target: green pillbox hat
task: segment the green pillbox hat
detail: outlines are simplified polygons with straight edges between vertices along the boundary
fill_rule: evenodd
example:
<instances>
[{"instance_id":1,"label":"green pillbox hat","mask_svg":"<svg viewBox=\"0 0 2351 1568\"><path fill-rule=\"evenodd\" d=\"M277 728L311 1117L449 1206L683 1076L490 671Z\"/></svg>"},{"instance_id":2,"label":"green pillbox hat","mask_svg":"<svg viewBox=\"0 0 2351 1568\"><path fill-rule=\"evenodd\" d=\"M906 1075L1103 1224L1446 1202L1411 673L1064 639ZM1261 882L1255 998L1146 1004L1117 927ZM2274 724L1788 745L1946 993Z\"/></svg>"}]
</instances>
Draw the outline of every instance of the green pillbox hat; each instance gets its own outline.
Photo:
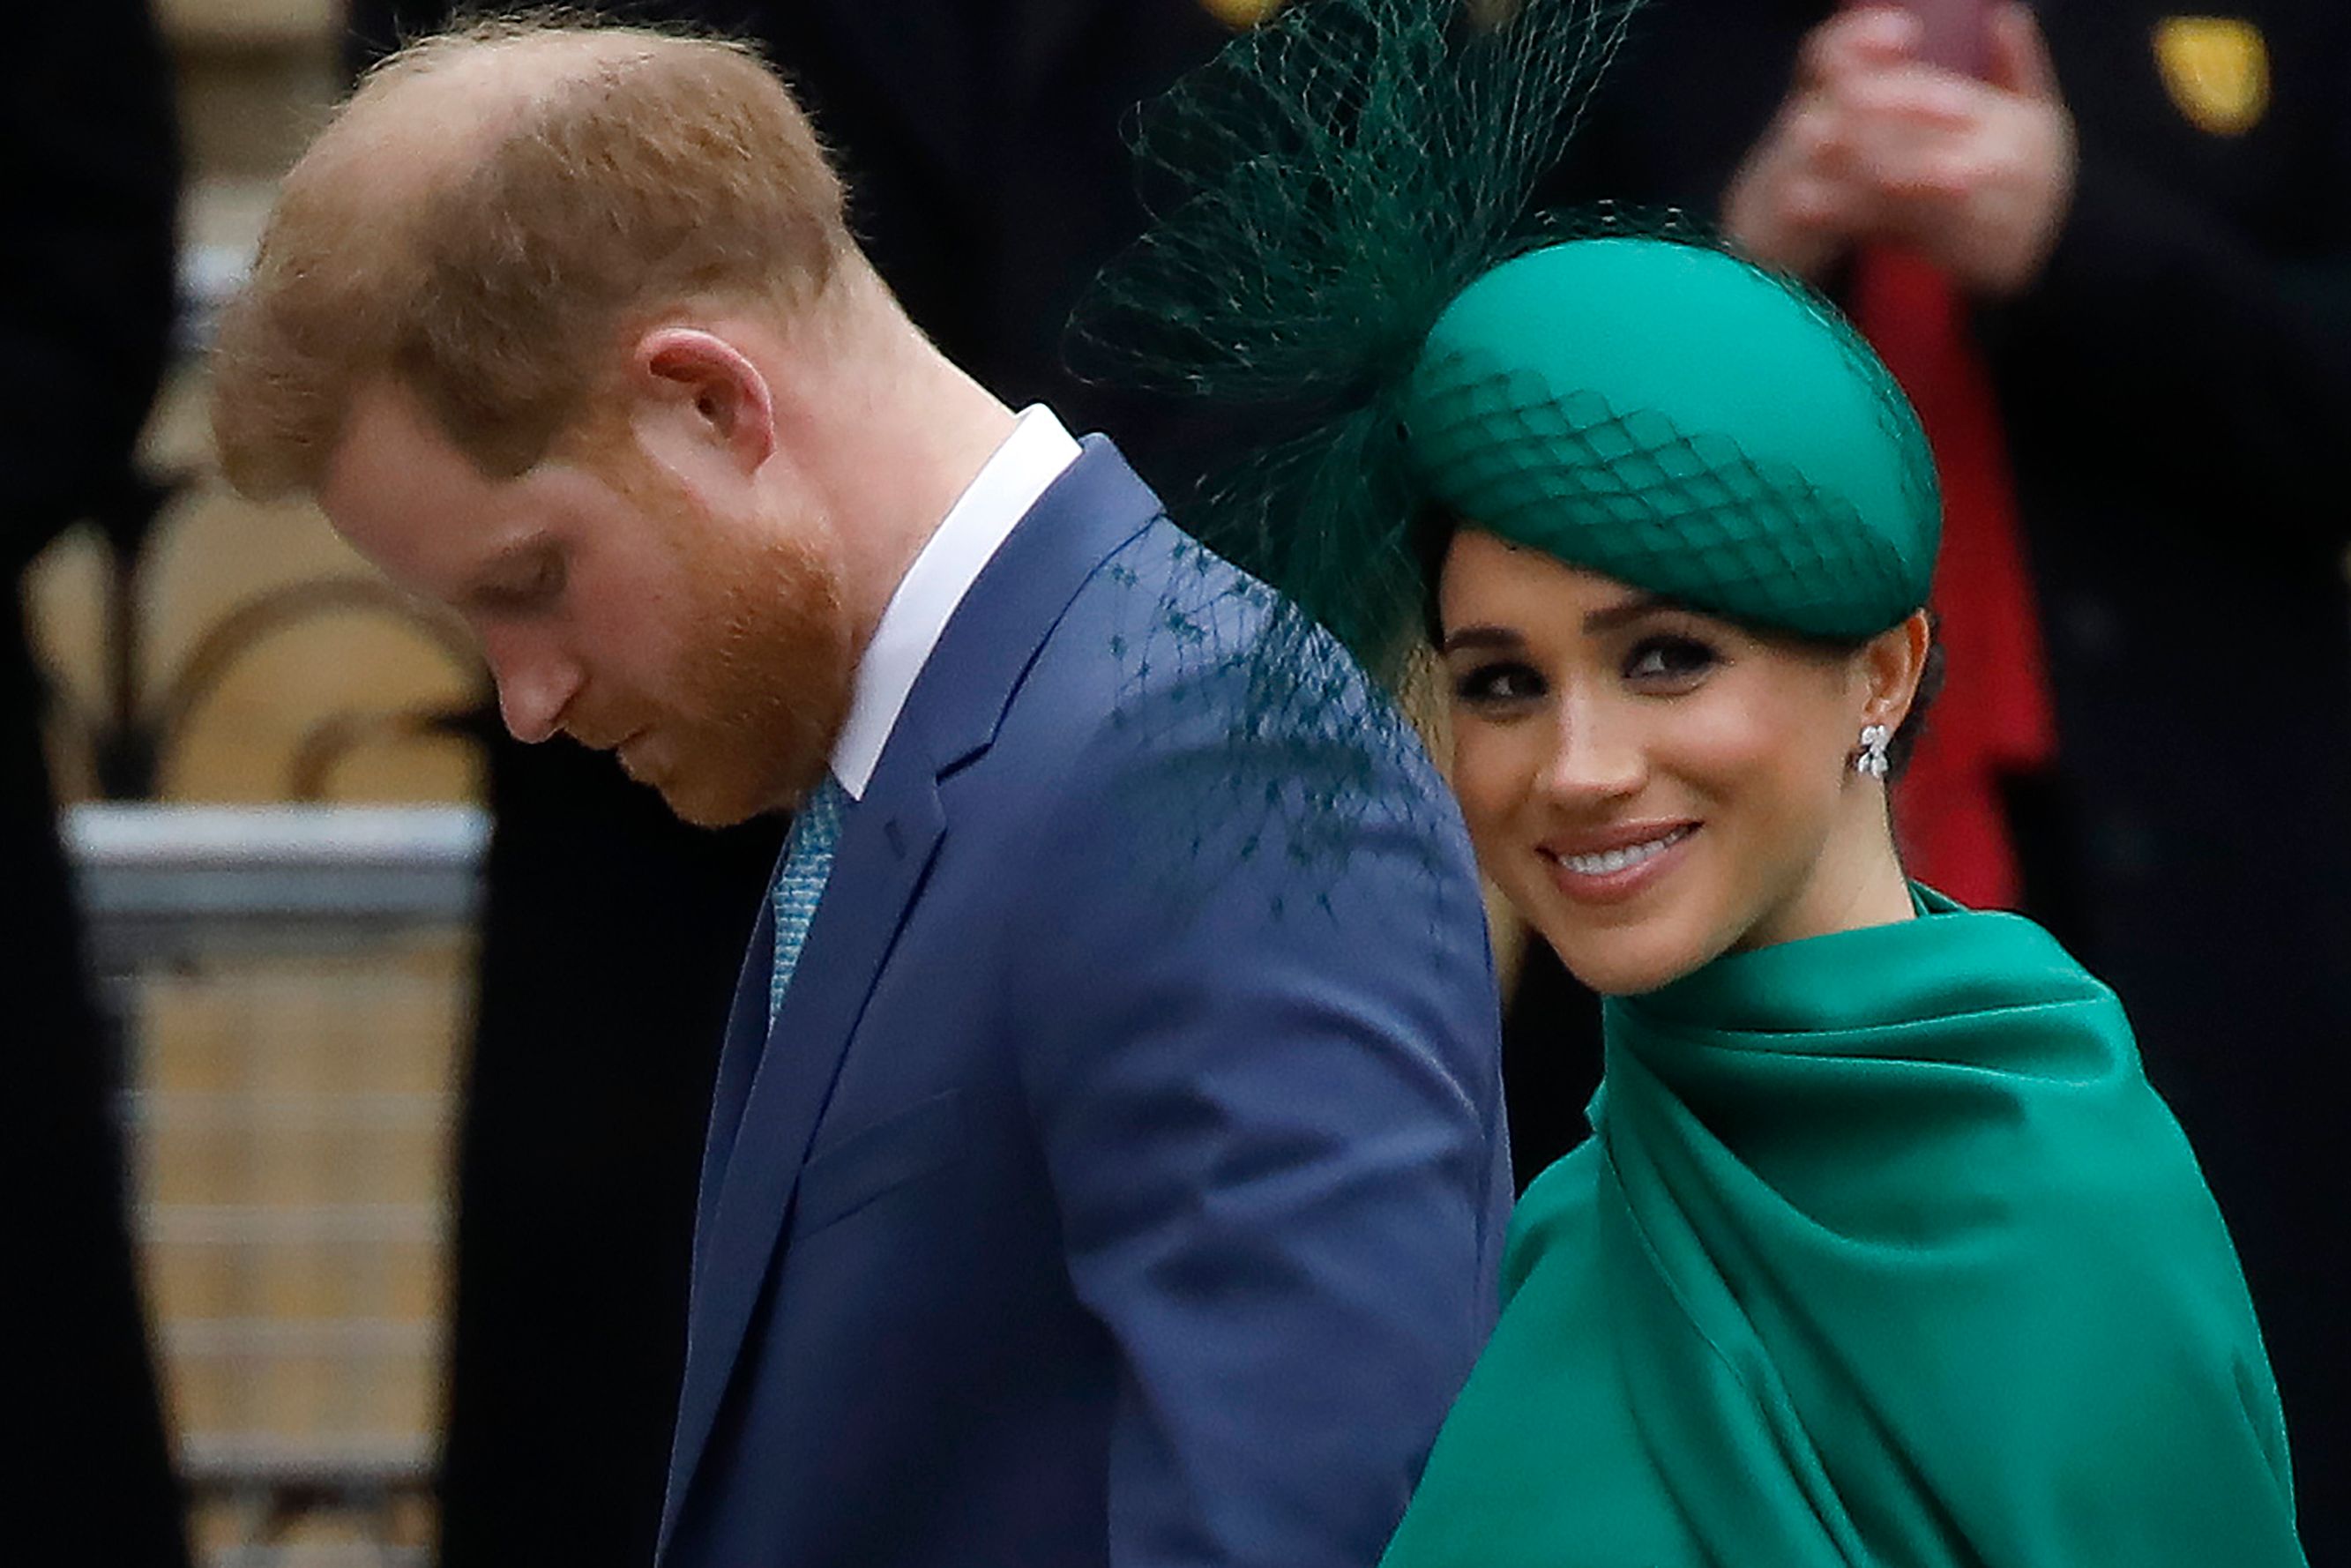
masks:
<instances>
[{"instance_id":1,"label":"green pillbox hat","mask_svg":"<svg viewBox=\"0 0 2351 1568\"><path fill-rule=\"evenodd\" d=\"M1610 237L1564 242L1527 253L1489 270L1454 298L1428 335L1409 380L1403 418L1408 461L1421 490L1467 523L1573 564L1730 620L1818 637L1858 641L1887 629L1926 602L1938 541L1940 511L1930 451L1911 408L1882 363L1833 311L1797 287L1719 250L1664 239Z\"/></svg>"}]
</instances>

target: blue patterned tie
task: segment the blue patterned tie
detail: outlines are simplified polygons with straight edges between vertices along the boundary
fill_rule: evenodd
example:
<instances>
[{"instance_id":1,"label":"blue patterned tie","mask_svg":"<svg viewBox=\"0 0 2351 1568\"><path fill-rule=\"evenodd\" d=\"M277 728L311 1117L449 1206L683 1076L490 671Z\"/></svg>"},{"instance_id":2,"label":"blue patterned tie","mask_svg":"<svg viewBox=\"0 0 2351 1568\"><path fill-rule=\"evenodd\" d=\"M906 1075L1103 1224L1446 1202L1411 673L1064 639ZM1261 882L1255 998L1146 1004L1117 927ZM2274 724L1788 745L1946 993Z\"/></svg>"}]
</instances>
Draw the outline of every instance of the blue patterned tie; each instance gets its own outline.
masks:
<instances>
[{"instance_id":1,"label":"blue patterned tie","mask_svg":"<svg viewBox=\"0 0 2351 1568\"><path fill-rule=\"evenodd\" d=\"M849 796L829 773L803 807L789 831L784 864L774 889L774 945L768 1016L772 1029L793 976L810 924L828 881Z\"/></svg>"}]
</instances>

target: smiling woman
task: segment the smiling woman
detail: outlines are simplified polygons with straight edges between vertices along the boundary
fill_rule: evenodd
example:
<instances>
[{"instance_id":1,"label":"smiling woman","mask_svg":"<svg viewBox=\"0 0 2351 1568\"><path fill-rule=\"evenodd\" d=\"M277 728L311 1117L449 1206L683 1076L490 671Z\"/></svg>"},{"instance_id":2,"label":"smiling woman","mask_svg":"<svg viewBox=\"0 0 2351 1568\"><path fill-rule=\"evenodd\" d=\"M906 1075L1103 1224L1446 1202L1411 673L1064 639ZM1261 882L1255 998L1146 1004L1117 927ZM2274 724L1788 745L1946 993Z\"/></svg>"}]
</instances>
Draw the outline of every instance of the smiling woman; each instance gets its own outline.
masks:
<instances>
[{"instance_id":1,"label":"smiling woman","mask_svg":"<svg viewBox=\"0 0 2351 1568\"><path fill-rule=\"evenodd\" d=\"M1912 915L1875 775L1844 764L1874 754L1860 738L1904 725L1922 664L1925 631L1911 619L1848 653L1760 634L1470 528L1454 537L1440 580L1455 744L1453 779L1489 873L1573 973L1604 994L1649 991L1722 953Z\"/></svg>"},{"instance_id":2,"label":"smiling woman","mask_svg":"<svg viewBox=\"0 0 2351 1568\"><path fill-rule=\"evenodd\" d=\"M1426 507L1430 621L1450 693L1455 784L1484 869L1572 972L1606 997L1606 1071L1589 1141L1535 1183L1514 1222L1503 1322L1448 1424L1387 1560L1391 1565L1906 1563L2296 1563L2282 1418L2232 1251L2177 1126L2144 1078L2119 1005L2038 928L2011 915L1971 913L1903 876L1885 788L1932 664L1927 591L1938 524L1924 438L1883 369L1821 304L1720 252L1657 241L1612 238L1538 249L1487 273L1444 312L1423 347L1402 429Z\"/></svg>"},{"instance_id":3,"label":"smiling woman","mask_svg":"<svg viewBox=\"0 0 2351 1568\"><path fill-rule=\"evenodd\" d=\"M1939 524L1925 439L1884 370L1822 304L1716 250L1618 238L1537 249L1471 283L1424 343L1402 428L1423 492L1431 630L1447 677L1456 787L1484 869L1572 972L1606 997L1606 1070L1589 1141L1535 1183L1513 1224L1504 1321L1439 1442L1389 1564L1949 1563L2297 1563L2276 1396L2230 1244L2175 1124L2145 1079L2118 1004L2038 928L2012 915L1972 913L1904 878L1885 788L1932 664L1927 591Z\"/></svg>"},{"instance_id":4,"label":"smiling woman","mask_svg":"<svg viewBox=\"0 0 2351 1568\"><path fill-rule=\"evenodd\" d=\"M1442 314L1424 343L1404 416L1408 460L1432 497L1422 559L1433 563L1434 631L1451 679L1457 788L1489 873L1573 971L1604 994L1651 991L1725 953L1911 918L1915 907L1894 846L1884 789L1893 738L1909 721L1932 643L1925 601L1939 525L1930 457L1914 417L1881 366L1822 304L1719 251L1620 237L1546 247L1507 262L1470 285Z\"/></svg>"},{"instance_id":5,"label":"smiling woman","mask_svg":"<svg viewBox=\"0 0 2351 1568\"><path fill-rule=\"evenodd\" d=\"M1500 1323L1436 1444L1384 1568L1816 1568L2300 1564L2278 1397L2229 1236L2113 994L2030 921L1969 909L1904 877L1886 790L1933 668L1928 595L1942 529L1932 453L1887 370L1826 303L1722 251L1605 214L1527 234L1529 172L1556 163L1583 86L1621 37L1621 11L1581 0L1454 9L1397 0L1322 0L1284 10L1146 122L1146 140L1192 193L1105 287L1092 341L1119 325L1153 381L1259 407L1280 396L1315 411L1307 429L1248 459L1191 514L1239 562L1284 591L1401 690L1433 652L1447 679L1456 788L1483 867L1569 969L1606 997L1604 1076L1586 1142L1536 1180L1511 1222Z\"/></svg>"}]
</instances>

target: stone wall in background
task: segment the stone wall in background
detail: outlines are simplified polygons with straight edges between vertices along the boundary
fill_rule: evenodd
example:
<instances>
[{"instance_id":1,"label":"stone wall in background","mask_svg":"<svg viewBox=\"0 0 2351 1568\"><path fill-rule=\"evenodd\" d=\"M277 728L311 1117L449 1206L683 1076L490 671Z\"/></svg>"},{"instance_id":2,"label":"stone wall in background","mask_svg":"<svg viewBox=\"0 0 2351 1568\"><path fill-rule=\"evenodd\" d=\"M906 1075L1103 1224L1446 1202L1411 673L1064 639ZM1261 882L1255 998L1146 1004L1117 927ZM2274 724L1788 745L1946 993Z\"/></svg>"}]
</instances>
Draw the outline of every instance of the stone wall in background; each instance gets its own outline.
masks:
<instances>
[{"instance_id":1,"label":"stone wall in background","mask_svg":"<svg viewBox=\"0 0 2351 1568\"><path fill-rule=\"evenodd\" d=\"M340 955L238 953L111 980L108 998L124 1025L124 1120L150 1310L181 1470L192 1484L192 1534L207 1563L423 1563L432 1527L427 1478L437 1446L448 1249L450 1140L470 991L472 933L438 930ZM175 714L157 762L156 798L170 803L265 803L301 795L329 802L472 802L481 788L473 747L413 722L478 702L484 680L460 639L395 601L307 505L255 507L231 496L215 475L206 426L204 368L193 340L150 422L146 463L178 484L144 552L138 578L140 703L145 717ZM158 0L177 62L188 176L183 202L183 275L197 302L231 284L256 237L276 182L339 90L337 0ZM35 635L60 696L50 736L61 793L71 802L99 794L90 730L112 707L109 621L110 555L93 528L65 536L36 565L26 586ZM299 1476L356 1478L360 1490L322 1511L273 1518ZM285 1551L241 1555L266 1535Z\"/></svg>"}]
</instances>

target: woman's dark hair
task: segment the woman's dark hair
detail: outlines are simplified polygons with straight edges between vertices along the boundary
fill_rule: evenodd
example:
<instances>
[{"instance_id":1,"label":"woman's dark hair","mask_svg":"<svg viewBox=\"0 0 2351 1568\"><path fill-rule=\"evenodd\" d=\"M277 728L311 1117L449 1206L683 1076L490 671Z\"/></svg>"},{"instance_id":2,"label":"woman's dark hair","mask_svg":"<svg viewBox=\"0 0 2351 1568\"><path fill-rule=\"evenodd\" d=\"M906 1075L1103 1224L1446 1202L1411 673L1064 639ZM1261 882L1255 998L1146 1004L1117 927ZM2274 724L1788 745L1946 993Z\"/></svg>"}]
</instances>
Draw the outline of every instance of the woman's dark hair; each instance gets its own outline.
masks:
<instances>
[{"instance_id":1,"label":"woman's dark hair","mask_svg":"<svg viewBox=\"0 0 2351 1568\"><path fill-rule=\"evenodd\" d=\"M1447 508L1432 506L1425 508L1413 528L1414 547L1421 567L1423 585L1423 629L1431 648L1442 646L1443 635L1437 595L1444 560L1460 523ZM1901 777L1927 726L1927 714L1946 681L1947 661L1938 617L1929 611L1930 643L1910 707L1888 744L1889 779ZM1836 658L1848 658L1865 647L1871 639L1850 641L1808 637L1739 622L1748 632L1767 643Z\"/></svg>"}]
</instances>

